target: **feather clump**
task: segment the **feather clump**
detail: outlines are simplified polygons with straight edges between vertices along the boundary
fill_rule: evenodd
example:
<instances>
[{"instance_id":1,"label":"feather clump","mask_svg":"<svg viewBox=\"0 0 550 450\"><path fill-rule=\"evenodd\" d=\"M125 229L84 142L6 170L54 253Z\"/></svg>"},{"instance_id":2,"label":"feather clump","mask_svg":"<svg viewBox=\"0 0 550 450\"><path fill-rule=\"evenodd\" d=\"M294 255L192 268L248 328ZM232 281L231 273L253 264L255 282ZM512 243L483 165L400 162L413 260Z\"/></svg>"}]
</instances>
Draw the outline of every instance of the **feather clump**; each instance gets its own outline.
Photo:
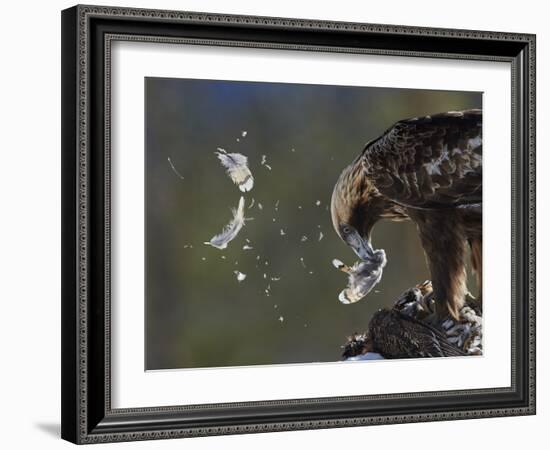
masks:
<instances>
[{"instance_id":1,"label":"feather clump","mask_svg":"<svg viewBox=\"0 0 550 450\"><path fill-rule=\"evenodd\" d=\"M333 259L332 264L336 268L348 275L348 284L347 288L341 291L338 298L342 304L349 304L356 303L366 296L380 281L382 277L383 269L387 263L384 250L375 250L375 257L371 260L365 260L356 262L351 268L338 259Z\"/></svg>"},{"instance_id":2,"label":"feather clump","mask_svg":"<svg viewBox=\"0 0 550 450\"><path fill-rule=\"evenodd\" d=\"M253 189L254 179L250 170L248 167L248 159L246 156L239 153L227 153L223 148L218 148L215 154L226 169L227 173L231 179L239 188L243 192L248 192Z\"/></svg>"},{"instance_id":3,"label":"feather clump","mask_svg":"<svg viewBox=\"0 0 550 450\"><path fill-rule=\"evenodd\" d=\"M231 221L226 225L221 233L212 237L210 241L205 243L206 245L210 245L221 250L227 248L229 242L231 242L238 234L244 225L245 224L244 209L245 202L243 196L241 196L239 202L237 209L232 209L233 217Z\"/></svg>"}]
</instances>

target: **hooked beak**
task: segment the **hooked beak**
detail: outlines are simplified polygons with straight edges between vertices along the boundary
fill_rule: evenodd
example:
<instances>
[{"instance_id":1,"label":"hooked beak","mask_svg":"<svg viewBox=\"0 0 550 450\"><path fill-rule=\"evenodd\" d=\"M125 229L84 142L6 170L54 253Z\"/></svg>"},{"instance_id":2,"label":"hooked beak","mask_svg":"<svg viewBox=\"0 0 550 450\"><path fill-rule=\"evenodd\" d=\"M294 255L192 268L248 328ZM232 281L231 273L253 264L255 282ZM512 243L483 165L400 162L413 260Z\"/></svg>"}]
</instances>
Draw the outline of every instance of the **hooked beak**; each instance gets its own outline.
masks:
<instances>
[{"instance_id":1,"label":"hooked beak","mask_svg":"<svg viewBox=\"0 0 550 450\"><path fill-rule=\"evenodd\" d=\"M361 237L357 231L355 231L348 236L347 243L361 260L366 261L370 260L374 255L374 251L371 244L369 240Z\"/></svg>"}]
</instances>

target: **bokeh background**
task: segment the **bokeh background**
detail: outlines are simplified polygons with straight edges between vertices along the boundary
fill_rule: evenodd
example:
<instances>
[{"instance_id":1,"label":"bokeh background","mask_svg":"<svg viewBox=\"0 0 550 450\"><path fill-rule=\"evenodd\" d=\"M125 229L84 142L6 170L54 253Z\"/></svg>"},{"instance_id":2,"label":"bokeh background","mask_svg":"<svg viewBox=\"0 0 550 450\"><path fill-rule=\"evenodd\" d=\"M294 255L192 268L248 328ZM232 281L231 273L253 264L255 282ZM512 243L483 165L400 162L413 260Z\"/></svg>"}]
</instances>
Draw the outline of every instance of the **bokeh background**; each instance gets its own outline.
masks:
<instances>
[{"instance_id":1,"label":"bokeh background","mask_svg":"<svg viewBox=\"0 0 550 450\"><path fill-rule=\"evenodd\" d=\"M400 292L430 277L414 225L409 222L379 222L373 230L373 246L386 249L388 260L381 283L364 300L352 305L342 305L336 298L347 282L346 276L332 267L331 260L336 257L351 265L356 256L342 243L332 229L329 207L333 186L342 169L362 150L364 144L400 119L451 110L482 108L482 93L443 91L155 78L146 78L146 369L186 368L339 361L342 346L348 334L365 329L372 314L383 306L391 306ZM224 251L203 244L216 234L228 223L241 195L214 154L217 147L246 155L256 182L251 192L245 193L247 224ZM236 270L248 275L244 281L237 281Z\"/></svg>"}]
</instances>

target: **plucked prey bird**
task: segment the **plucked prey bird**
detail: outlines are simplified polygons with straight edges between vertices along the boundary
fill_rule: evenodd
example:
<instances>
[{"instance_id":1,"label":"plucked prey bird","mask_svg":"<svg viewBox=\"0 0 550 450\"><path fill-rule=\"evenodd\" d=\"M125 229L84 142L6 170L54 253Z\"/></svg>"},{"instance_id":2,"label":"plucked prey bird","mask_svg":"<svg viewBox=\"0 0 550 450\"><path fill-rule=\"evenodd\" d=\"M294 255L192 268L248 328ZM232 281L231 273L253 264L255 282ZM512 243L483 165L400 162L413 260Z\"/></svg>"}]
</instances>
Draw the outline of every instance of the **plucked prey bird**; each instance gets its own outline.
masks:
<instances>
[{"instance_id":1,"label":"plucked prey bird","mask_svg":"<svg viewBox=\"0 0 550 450\"><path fill-rule=\"evenodd\" d=\"M402 313L395 309L384 309L375 313L369 323L368 332L360 334L355 334L349 337L343 352L343 358L347 359L370 353L378 354L387 359L430 357L466 356L466 353L456 346L448 342L447 336L437 329L422 321L417 320Z\"/></svg>"},{"instance_id":2,"label":"plucked prey bird","mask_svg":"<svg viewBox=\"0 0 550 450\"><path fill-rule=\"evenodd\" d=\"M428 280L416 286L403 292L394 304L391 309L386 308L374 313L368 325L367 331L363 333L355 333L347 339L342 356L346 360L358 360L373 359L378 354L384 359L405 358L462 356L482 354L482 347L481 318L467 305L461 311L462 319L457 323L448 318L441 323L429 323L429 319L433 310L433 290L431 282Z\"/></svg>"},{"instance_id":3,"label":"plucked prey bird","mask_svg":"<svg viewBox=\"0 0 550 450\"><path fill-rule=\"evenodd\" d=\"M413 220L416 224L431 274L437 313L440 318L451 316L457 320L467 292L465 264L466 246L470 245L472 265L481 291L482 252L482 110L468 110L444 113L399 121L379 137L367 143L363 151L341 174L334 188L331 203L332 222L337 234L363 260L368 259L372 228L380 219Z\"/></svg>"}]
</instances>

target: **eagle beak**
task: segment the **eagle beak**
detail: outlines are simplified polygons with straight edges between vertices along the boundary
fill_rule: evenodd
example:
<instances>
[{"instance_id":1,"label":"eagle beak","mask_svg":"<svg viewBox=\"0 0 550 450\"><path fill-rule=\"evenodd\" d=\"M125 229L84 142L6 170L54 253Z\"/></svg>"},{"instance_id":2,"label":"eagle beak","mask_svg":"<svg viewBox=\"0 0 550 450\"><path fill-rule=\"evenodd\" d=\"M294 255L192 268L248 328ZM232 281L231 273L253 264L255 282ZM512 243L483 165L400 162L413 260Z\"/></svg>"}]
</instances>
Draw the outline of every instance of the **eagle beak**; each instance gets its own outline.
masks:
<instances>
[{"instance_id":1,"label":"eagle beak","mask_svg":"<svg viewBox=\"0 0 550 450\"><path fill-rule=\"evenodd\" d=\"M369 260L370 254L367 249L367 248L363 243L362 245L356 246L352 246L352 249L361 260L365 261Z\"/></svg>"},{"instance_id":2,"label":"eagle beak","mask_svg":"<svg viewBox=\"0 0 550 450\"><path fill-rule=\"evenodd\" d=\"M366 261L370 260L374 255L374 251L371 245L369 240L361 237L358 232L355 231L348 239L348 244L356 254L361 260Z\"/></svg>"}]
</instances>

